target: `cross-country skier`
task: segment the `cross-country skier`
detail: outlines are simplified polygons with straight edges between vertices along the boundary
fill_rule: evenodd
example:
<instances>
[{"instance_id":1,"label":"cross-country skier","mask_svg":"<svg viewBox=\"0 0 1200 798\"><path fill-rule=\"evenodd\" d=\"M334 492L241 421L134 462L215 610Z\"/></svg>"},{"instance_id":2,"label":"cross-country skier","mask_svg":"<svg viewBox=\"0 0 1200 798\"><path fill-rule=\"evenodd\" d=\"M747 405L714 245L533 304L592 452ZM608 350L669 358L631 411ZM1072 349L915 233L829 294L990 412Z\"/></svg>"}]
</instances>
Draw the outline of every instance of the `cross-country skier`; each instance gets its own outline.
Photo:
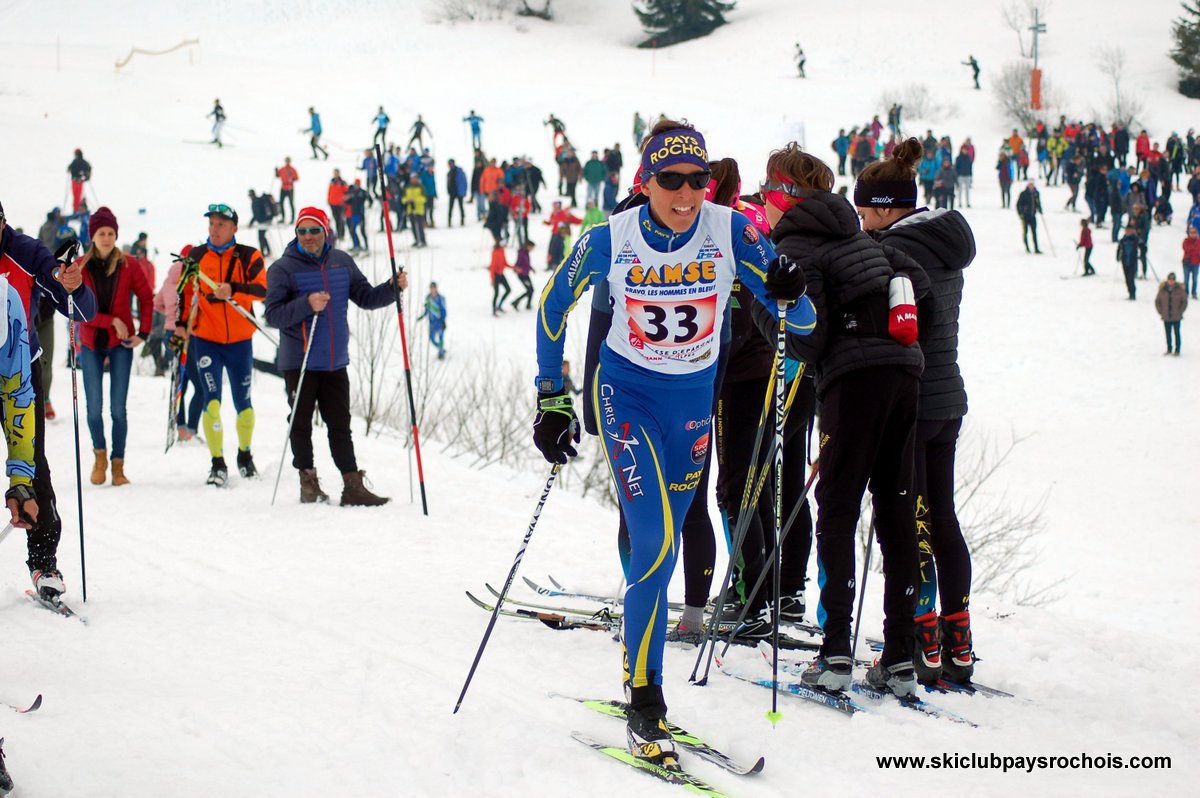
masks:
<instances>
[{"instance_id":1,"label":"cross-country skier","mask_svg":"<svg viewBox=\"0 0 1200 798\"><path fill-rule=\"evenodd\" d=\"M74 308L73 321L84 322L94 318L96 311L95 294L84 285L80 266L56 264L54 255L37 240L7 227L3 206L0 204L0 272L21 297L25 317L29 318L29 310L43 295L51 300L55 309L64 316L68 315L68 295ZM42 376L39 339L35 328L29 327L30 350L34 359L30 372L35 399L34 454L35 470L32 486L38 506L36 521L27 529L28 565L35 590L45 598L53 598L66 591L56 556L62 528L49 466L45 454L45 428L44 405L47 398Z\"/></svg>"},{"instance_id":2,"label":"cross-country skier","mask_svg":"<svg viewBox=\"0 0 1200 798\"><path fill-rule=\"evenodd\" d=\"M816 388L820 409L820 479L815 489L818 512L816 528L817 550L822 578L818 614L825 635L819 655L800 678L808 686L840 691L850 688L854 663L851 630L856 574L855 537L863 494L870 482L876 531L884 557L884 648L876 665L866 674L869 681L902 696L915 693L912 655L918 572L915 513L912 491L913 446L920 376L924 361L917 339L916 301L927 293L928 279L918 264L905 254L881 246L860 230L856 211L845 199L832 193L835 175L828 166L793 143L769 155L763 193L778 257L801 264L817 316L816 330L808 337L787 336L787 354L816 368ZM916 205L916 180L874 185L860 179L855 192L855 206ZM755 319L764 335L770 335L774 321L755 308Z\"/></svg>"},{"instance_id":3,"label":"cross-country skier","mask_svg":"<svg viewBox=\"0 0 1200 798\"><path fill-rule=\"evenodd\" d=\"M974 87L977 91L981 88L979 83L980 67L977 61L973 55L969 55L968 60L960 63L971 68L973 73Z\"/></svg>"},{"instance_id":4,"label":"cross-country skier","mask_svg":"<svg viewBox=\"0 0 1200 798\"><path fill-rule=\"evenodd\" d=\"M432 134L428 126L423 120L422 116L419 114L416 120L410 129L411 135L407 145L405 146L411 146L415 141L419 147L424 147L423 139L426 134L432 139Z\"/></svg>"},{"instance_id":5,"label":"cross-country skier","mask_svg":"<svg viewBox=\"0 0 1200 798\"><path fill-rule=\"evenodd\" d=\"M921 154L921 144L911 138L896 148L892 158L864 168L856 187L855 200L888 197L890 201L857 207L865 230L883 244L911 256L926 272L931 288L919 306L918 342L925 359L918 398L913 480L921 583L915 616L916 634L913 661L919 682L932 685L941 677L959 683L969 682L974 662L968 605L971 585L971 559L954 507L954 465L956 444L967 408L967 398L958 364L957 342L964 274L976 253L973 232L960 212L916 208L895 198L889 187L914 181L913 163ZM940 617L935 603L940 595Z\"/></svg>"},{"instance_id":6,"label":"cross-country skier","mask_svg":"<svg viewBox=\"0 0 1200 798\"><path fill-rule=\"evenodd\" d=\"M223 107L219 99L215 99L213 109L206 117L212 117L214 120L212 127L212 132L213 138L211 142L217 144L218 147L224 147L220 137L225 123L226 117Z\"/></svg>"},{"instance_id":7,"label":"cross-country skier","mask_svg":"<svg viewBox=\"0 0 1200 798\"><path fill-rule=\"evenodd\" d=\"M418 321L429 318L429 338L431 345L437 349L439 360L444 359L445 355L444 335L446 327L446 305L444 296L440 293L436 282L430 282L429 291L424 301L422 313L417 317Z\"/></svg>"},{"instance_id":8,"label":"cross-country skier","mask_svg":"<svg viewBox=\"0 0 1200 798\"><path fill-rule=\"evenodd\" d=\"M386 142L387 129L390 122L390 118L381 104L376 115L373 120L377 127L373 140L373 145Z\"/></svg>"},{"instance_id":9,"label":"cross-country skier","mask_svg":"<svg viewBox=\"0 0 1200 798\"><path fill-rule=\"evenodd\" d=\"M688 124L663 119L652 128L641 161L642 191L649 203L614 216L581 236L542 292L537 327L538 407L533 440L548 461L562 465L575 455L580 429L561 376L567 312L591 283L607 281L614 304L611 330L601 350L591 398L603 434L604 450L629 528L631 551L625 568L624 677L630 703L627 731L632 754L670 766L676 764L674 744L664 722L667 709L662 692L662 656L667 624L666 591L678 552L680 524L695 492L690 483L708 454L712 430L694 422L709 419L724 310L734 278L739 277L773 316L778 302L788 302L787 328L796 334L809 331L815 322L798 263L770 261L749 221L742 214L703 201L710 175L704 137Z\"/></svg>"},{"instance_id":10,"label":"cross-country skier","mask_svg":"<svg viewBox=\"0 0 1200 798\"><path fill-rule=\"evenodd\" d=\"M70 177L73 207L73 212L79 212L83 198L85 183L90 180L92 170L89 162L84 159L80 149L75 149L73 159L67 168Z\"/></svg>"},{"instance_id":11,"label":"cross-country skier","mask_svg":"<svg viewBox=\"0 0 1200 798\"><path fill-rule=\"evenodd\" d=\"M319 152L327 160L329 156L328 150L320 146L319 140L322 134L323 129L320 117L313 107L309 107L308 112L310 115L310 126L302 131L310 134L310 144L313 154L313 159L316 160Z\"/></svg>"},{"instance_id":12,"label":"cross-country skier","mask_svg":"<svg viewBox=\"0 0 1200 798\"><path fill-rule=\"evenodd\" d=\"M472 140L472 148L478 150L482 148L481 131L481 124L485 121L483 117L477 115L474 109L470 109L468 117L464 117L462 121L469 124L471 130Z\"/></svg>"}]
</instances>

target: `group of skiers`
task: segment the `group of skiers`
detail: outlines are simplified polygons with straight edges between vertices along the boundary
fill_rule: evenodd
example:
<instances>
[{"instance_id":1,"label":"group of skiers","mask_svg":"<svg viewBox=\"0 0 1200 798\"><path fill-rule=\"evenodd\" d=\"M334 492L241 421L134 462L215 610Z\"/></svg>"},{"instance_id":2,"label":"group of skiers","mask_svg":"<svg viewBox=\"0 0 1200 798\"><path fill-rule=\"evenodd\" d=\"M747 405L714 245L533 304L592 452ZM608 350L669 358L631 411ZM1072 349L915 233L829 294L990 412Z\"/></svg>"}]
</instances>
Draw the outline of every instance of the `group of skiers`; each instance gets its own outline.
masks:
<instances>
[{"instance_id":1,"label":"group of skiers","mask_svg":"<svg viewBox=\"0 0 1200 798\"><path fill-rule=\"evenodd\" d=\"M922 140L922 156L918 164L918 179L923 191L923 202L938 209L954 209L955 205L969 208L975 157L975 148L970 138L966 138L955 153L948 135L937 137L928 128ZM901 117L904 107L894 102L888 111L887 137L885 142L885 126L875 114L871 122L861 127L852 127L848 134L843 127L831 144L831 149L838 155L838 176L846 176L846 161L850 162L850 176L856 178L869 165L891 157L895 149L902 141Z\"/></svg>"},{"instance_id":2,"label":"group of skiers","mask_svg":"<svg viewBox=\"0 0 1200 798\"><path fill-rule=\"evenodd\" d=\"M593 288L583 426L600 437L621 509L620 549L626 583L622 675L630 708L627 729L632 755L671 766L676 758L662 691L662 651L667 639L666 590L682 539L686 609L670 638L695 640L711 593L714 537L706 509L709 464L718 461L717 496L734 539L740 609L717 607L716 612L745 619L733 634L751 640L768 638L775 623L802 619L806 609L804 582L813 525L808 515L805 454L809 426L819 406L817 550L822 572L818 613L825 636L819 655L801 678L805 685L837 694L849 688L855 664L850 636L855 592L855 536L862 496L870 480L875 530L884 552L884 650L866 680L903 697L940 678L969 682L974 664L969 615L970 557L954 514L953 452L967 401L957 363L958 310L965 268L976 254L971 229L958 211L918 207L918 165L927 150L915 137L895 144L882 161L871 157L858 171L852 203L834 191L834 170L795 144L771 153L759 194L738 196L737 162L710 156L701 133L684 122L662 119L648 131L633 191L606 221L581 234L542 292L538 315L535 444L556 469L576 455L580 431L562 362L566 315L585 288ZM783 420L782 500L776 505L770 445L751 447L756 425L770 424L764 403L789 395ZM800 524L782 546L778 602L757 577L772 560L782 518L794 513ZM762 470L766 488L756 494L747 474Z\"/></svg>"}]
</instances>

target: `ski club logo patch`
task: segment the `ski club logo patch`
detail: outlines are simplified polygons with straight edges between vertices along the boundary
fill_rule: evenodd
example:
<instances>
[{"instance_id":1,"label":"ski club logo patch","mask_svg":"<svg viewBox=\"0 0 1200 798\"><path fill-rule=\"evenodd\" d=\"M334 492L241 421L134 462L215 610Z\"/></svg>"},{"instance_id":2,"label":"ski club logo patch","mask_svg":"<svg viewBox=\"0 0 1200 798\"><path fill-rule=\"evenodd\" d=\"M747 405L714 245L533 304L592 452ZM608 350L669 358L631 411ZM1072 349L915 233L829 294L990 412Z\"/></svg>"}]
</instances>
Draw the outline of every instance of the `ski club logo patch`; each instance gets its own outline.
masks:
<instances>
[{"instance_id":1,"label":"ski club logo patch","mask_svg":"<svg viewBox=\"0 0 1200 798\"><path fill-rule=\"evenodd\" d=\"M749 245L754 245L758 243L760 236L758 230L751 224L747 224L742 231L742 238L745 243Z\"/></svg>"},{"instance_id":2,"label":"ski club logo patch","mask_svg":"<svg viewBox=\"0 0 1200 798\"><path fill-rule=\"evenodd\" d=\"M696 256L696 260L712 260L724 257L710 235L705 240L702 244Z\"/></svg>"},{"instance_id":3,"label":"ski club logo patch","mask_svg":"<svg viewBox=\"0 0 1200 798\"><path fill-rule=\"evenodd\" d=\"M198 368L209 368L212 364L212 357L205 355L200 358L197 364Z\"/></svg>"},{"instance_id":4,"label":"ski club logo patch","mask_svg":"<svg viewBox=\"0 0 1200 798\"><path fill-rule=\"evenodd\" d=\"M629 341L631 346L636 349L640 350L644 348L644 341L636 334L631 332L629 335Z\"/></svg>"},{"instance_id":5,"label":"ski club logo patch","mask_svg":"<svg viewBox=\"0 0 1200 798\"><path fill-rule=\"evenodd\" d=\"M699 464L704 462L708 452L710 440L710 433L705 433L694 442L691 452L691 457L694 463Z\"/></svg>"},{"instance_id":6,"label":"ski club logo patch","mask_svg":"<svg viewBox=\"0 0 1200 798\"><path fill-rule=\"evenodd\" d=\"M613 261L615 265L640 265L641 261L637 256L632 247L630 241L627 240Z\"/></svg>"}]
</instances>

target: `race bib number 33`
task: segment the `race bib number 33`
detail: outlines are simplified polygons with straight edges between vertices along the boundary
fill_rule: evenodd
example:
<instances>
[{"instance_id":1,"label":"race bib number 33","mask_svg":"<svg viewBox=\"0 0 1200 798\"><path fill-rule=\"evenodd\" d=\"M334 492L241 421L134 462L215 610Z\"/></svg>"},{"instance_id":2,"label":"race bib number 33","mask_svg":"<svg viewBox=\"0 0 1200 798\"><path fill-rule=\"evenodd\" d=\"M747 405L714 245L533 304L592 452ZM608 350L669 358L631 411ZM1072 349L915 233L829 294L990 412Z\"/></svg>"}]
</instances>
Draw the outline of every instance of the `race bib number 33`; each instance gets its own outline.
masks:
<instances>
[{"instance_id":1,"label":"race bib number 33","mask_svg":"<svg viewBox=\"0 0 1200 798\"><path fill-rule=\"evenodd\" d=\"M689 357L696 354L696 345L707 341L713 334L716 322L717 294L676 301L647 301L629 298L625 301L630 320L631 342L636 348L650 348L661 352L668 357ZM685 349L691 350L685 354L679 351Z\"/></svg>"}]
</instances>

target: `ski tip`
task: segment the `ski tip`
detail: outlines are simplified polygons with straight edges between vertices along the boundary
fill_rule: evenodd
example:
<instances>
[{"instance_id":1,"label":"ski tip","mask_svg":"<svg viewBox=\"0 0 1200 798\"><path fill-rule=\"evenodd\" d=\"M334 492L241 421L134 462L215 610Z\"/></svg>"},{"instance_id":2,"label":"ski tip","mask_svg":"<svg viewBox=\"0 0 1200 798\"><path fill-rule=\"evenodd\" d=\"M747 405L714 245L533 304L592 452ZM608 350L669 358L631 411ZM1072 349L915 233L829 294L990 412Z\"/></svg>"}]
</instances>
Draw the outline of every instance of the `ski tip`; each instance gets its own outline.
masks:
<instances>
[{"instance_id":1,"label":"ski tip","mask_svg":"<svg viewBox=\"0 0 1200 798\"><path fill-rule=\"evenodd\" d=\"M767 710L765 717L771 723L773 727L776 727L783 717L782 713L775 710Z\"/></svg>"},{"instance_id":2,"label":"ski tip","mask_svg":"<svg viewBox=\"0 0 1200 798\"><path fill-rule=\"evenodd\" d=\"M43 698L41 694L39 694L28 708L24 709L18 709L17 712L21 714L26 714L34 712L40 708L42 704Z\"/></svg>"}]
</instances>

